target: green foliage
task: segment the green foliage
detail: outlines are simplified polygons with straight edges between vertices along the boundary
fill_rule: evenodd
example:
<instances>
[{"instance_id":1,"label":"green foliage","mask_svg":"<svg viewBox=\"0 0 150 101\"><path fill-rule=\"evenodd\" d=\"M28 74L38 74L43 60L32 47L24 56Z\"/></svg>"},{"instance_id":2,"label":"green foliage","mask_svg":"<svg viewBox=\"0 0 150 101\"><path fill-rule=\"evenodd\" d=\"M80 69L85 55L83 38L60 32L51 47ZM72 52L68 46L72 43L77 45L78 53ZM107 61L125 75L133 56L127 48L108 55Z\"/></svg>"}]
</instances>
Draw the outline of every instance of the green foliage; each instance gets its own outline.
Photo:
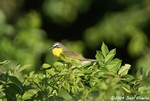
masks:
<instances>
[{"instance_id":1,"label":"green foliage","mask_svg":"<svg viewBox=\"0 0 150 101\"><path fill-rule=\"evenodd\" d=\"M62 0L64 1L56 0L45 0L44 4L43 5L43 9L45 14L47 15L52 19L53 19L54 22L60 24L60 25L64 25L69 24L75 21L80 13L82 13L86 11L87 11L88 7L89 9L90 4L90 0Z\"/></svg>"},{"instance_id":2,"label":"green foliage","mask_svg":"<svg viewBox=\"0 0 150 101\"><path fill-rule=\"evenodd\" d=\"M149 42L149 34L148 29L146 32L145 29L149 28L150 15L146 14L149 13L150 13L150 1L148 0L137 0L139 1L133 0L117 0L120 6L121 5L125 5L127 4L128 6L122 10L120 10L117 12L106 12L104 15L104 16L99 22L92 26L86 29L84 33L84 38L89 47L96 47L100 43L105 40L105 42L112 44L118 47L123 47L126 45L128 54L132 57L137 59L136 63L135 63L137 68L140 68L142 65L145 69L144 70L145 72L150 70L149 68L150 64L150 57L149 59L150 49L148 44Z\"/></svg>"},{"instance_id":3,"label":"green foliage","mask_svg":"<svg viewBox=\"0 0 150 101\"><path fill-rule=\"evenodd\" d=\"M68 58L62 55L59 60L51 64L46 63L45 62L41 68L41 72L37 73L33 71L26 75L21 79L15 74L22 71L29 66L18 66L18 67L0 74L0 99L4 100L13 101L17 100L18 101L22 100L25 101L35 100L42 101L100 101L98 100L104 101L115 100L118 96L124 100L130 97L134 100L141 98L145 98L145 100L150 99L150 88L149 84L150 80L150 72L146 75L144 75L142 69L138 71L136 76L129 75L128 72L132 65L126 64L123 67L121 64L121 60L114 57L116 53L115 49L109 51L107 46L103 42L101 49L101 51L97 51L96 56L97 61L84 64L77 60L72 59L68 59ZM2 67L9 63L6 61L0 62L0 66Z\"/></svg>"},{"instance_id":4,"label":"green foliage","mask_svg":"<svg viewBox=\"0 0 150 101\"><path fill-rule=\"evenodd\" d=\"M0 24L0 60L10 60L12 61L14 65L19 64L23 65L26 64L32 64L32 67L29 68L25 71L34 70L38 68L36 66L40 65L40 56L47 50L49 42L46 39L45 41L44 31L40 29L41 25L41 21L40 16L37 12L33 11L30 12L21 17L17 20L15 25L13 26L6 23L6 17L3 12L0 11L0 19L1 17Z\"/></svg>"}]
</instances>

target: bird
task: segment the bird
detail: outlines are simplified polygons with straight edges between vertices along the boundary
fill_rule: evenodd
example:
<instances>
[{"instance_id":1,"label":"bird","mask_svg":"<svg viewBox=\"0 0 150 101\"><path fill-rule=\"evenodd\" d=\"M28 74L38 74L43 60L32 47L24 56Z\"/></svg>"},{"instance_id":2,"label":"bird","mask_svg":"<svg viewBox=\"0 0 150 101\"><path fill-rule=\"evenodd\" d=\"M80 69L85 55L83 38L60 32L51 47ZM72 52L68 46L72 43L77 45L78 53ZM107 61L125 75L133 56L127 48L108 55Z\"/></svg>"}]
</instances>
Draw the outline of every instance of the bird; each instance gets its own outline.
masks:
<instances>
[{"instance_id":1,"label":"bird","mask_svg":"<svg viewBox=\"0 0 150 101\"><path fill-rule=\"evenodd\" d=\"M90 62L98 62L98 60L94 59L90 59L86 58L75 52L70 50L63 45L62 43L58 42L54 43L50 48L50 50L51 50L53 55L59 58L61 55L61 54L65 55L65 56L70 58L71 59L75 59L80 61L81 62L85 62L83 63Z\"/></svg>"}]
</instances>

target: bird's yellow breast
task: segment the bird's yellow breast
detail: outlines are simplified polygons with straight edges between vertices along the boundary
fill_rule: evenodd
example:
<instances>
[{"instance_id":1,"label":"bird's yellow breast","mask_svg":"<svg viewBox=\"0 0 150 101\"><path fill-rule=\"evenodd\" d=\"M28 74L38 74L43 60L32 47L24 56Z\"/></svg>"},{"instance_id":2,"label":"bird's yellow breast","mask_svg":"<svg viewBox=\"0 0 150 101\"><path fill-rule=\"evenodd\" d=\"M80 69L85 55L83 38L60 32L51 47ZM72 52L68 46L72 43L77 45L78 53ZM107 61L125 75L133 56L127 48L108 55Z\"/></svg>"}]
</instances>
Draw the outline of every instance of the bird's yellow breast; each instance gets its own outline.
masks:
<instances>
[{"instance_id":1,"label":"bird's yellow breast","mask_svg":"<svg viewBox=\"0 0 150 101\"><path fill-rule=\"evenodd\" d=\"M52 52L54 56L59 57L61 57L59 56L63 53L63 49L61 48L56 48L52 49Z\"/></svg>"}]
</instances>

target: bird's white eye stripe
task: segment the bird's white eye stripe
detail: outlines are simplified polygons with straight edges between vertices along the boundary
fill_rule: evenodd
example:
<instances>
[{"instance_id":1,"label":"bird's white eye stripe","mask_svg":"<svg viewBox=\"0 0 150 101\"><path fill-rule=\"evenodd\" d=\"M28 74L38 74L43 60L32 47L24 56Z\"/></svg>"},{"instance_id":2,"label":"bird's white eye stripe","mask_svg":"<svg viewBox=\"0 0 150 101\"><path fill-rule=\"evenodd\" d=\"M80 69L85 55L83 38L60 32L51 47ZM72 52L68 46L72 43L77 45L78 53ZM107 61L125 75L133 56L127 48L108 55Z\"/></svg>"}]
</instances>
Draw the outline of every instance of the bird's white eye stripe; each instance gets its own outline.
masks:
<instances>
[{"instance_id":1,"label":"bird's white eye stripe","mask_svg":"<svg viewBox=\"0 0 150 101\"><path fill-rule=\"evenodd\" d=\"M59 43L58 45L57 43L53 45L53 47L58 48L59 47Z\"/></svg>"}]
</instances>

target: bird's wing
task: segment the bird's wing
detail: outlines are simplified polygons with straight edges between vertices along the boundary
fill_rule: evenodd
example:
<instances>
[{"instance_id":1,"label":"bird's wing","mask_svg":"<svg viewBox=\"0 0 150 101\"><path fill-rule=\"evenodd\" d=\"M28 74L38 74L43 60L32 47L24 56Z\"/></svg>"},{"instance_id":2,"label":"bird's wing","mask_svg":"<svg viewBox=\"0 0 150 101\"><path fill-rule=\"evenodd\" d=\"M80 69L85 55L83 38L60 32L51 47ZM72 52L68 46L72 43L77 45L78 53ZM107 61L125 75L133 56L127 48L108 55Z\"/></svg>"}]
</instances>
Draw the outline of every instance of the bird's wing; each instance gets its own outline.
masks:
<instances>
[{"instance_id":1,"label":"bird's wing","mask_svg":"<svg viewBox=\"0 0 150 101\"><path fill-rule=\"evenodd\" d=\"M80 59L78 60L82 59L80 60L85 59L84 57L79 54L75 52L69 51L65 51L64 54L65 55L68 57L75 59Z\"/></svg>"},{"instance_id":2,"label":"bird's wing","mask_svg":"<svg viewBox=\"0 0 150 101\"><path fill-rule=\"evenodd\" d=\"M101 62L101 61L94 59L90 59L86 58L75 52L71 51L65 51L64 54L66 56L73 59L77 59L81 61L85 61L96 62Z\"/></svg>"}]
</instances>

